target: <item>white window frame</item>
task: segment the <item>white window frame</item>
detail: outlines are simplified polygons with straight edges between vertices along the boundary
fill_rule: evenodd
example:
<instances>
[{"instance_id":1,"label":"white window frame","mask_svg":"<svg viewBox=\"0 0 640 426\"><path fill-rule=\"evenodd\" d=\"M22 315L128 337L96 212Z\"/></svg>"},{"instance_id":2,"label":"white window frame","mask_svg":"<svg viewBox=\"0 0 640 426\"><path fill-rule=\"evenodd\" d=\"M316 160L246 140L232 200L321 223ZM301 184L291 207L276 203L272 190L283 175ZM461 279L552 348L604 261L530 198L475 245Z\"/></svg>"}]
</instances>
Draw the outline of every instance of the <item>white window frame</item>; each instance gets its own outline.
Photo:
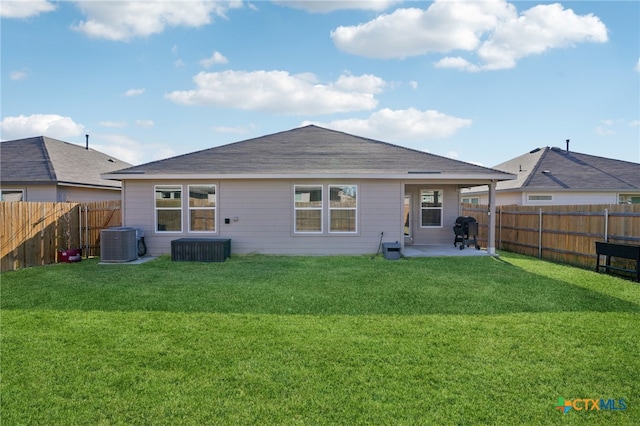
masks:
<instances>
[{"instance_id":1,"label":"white window frame","mask_svg":"<svg viewBox=\"0 0 640 426\"><path fill-rule=\"evenodd\" d=\"M173 234L182 233L184 228L183 206L184 202L184 189L182 185L176 184L159 184L154 186L153 200L154 206L154 233L167 234ZM170 231L164 231L158 230L158 211L165 211L168 210L176 210L180 211L180 230ZM156 202L157 198L158 188L174 188L174 190L179 188L180 192L180 207L158 207Z\"/></svg>"},{"instance_id":2,"label":"white window frame","mask_svg":"<svg viewBox=\"0 0 640 426\"><path fill-rule=\"evenodd\" d=\"M3 201L8 201L6 200L5 199L5 193L21 193L21 200L18 201L26 201L25 194L25 190L16 188L17 189L9 188L4 188L0 190L1 195L0 196L0 200Z\"/></svg>"},{"instance_id":3,"label":"white window frame","mask_svg":"<svg viewBox=\"0 0 640 426\"><path fill-rule=\"evenodd\" d=\"M320 184L309 183L311 184L294 184L293 189L293 205L294 209L293 226L294 234L303 235L319 235L324 233L324 205L325 201L324 190L324 185ZM301 187L319 188L321 192L321 202L319 207L297 207L296 202L297 188L303 188ZM297 230L297 217L298 211L313 211L320 211L320 230L316 231L301 231Z\"/></svg>"},{"instance_id":4,"label":"white window frame","mask_svg":"<svg viewBox=\"0 0 640 426\"><path fill-rule=\"evenodd\" d=\"M443 227L444 215L444 193L443 189L438 188L430 189L424 188L420 190L420 229L435 229ZM440 225L423 225L423 210L440 210ZM426 192L439 192L441 201L440 202L441 205L438 207L423 207L423 194Z\"/></svg>"},{"instance_id":5,"label":"white window frame","mask_svg":"<svg viewBox=\"0 0 640 426\"><path fill-rule=\"evenodd\" d=\"M328 220L328 230L330 234L358 234L358 193L359 189L357 184L329 184L328 187L328 213L329 211ZM355 226L353 231L332 231L331 226L331 217L332 211L343 211L346 210L350 210L354 211L355 219ZM355 188L355 199L356 203L355 207L331 207L331 189L336 187L341 188L347 187L351 187Z\"/></svg>"},{"instance_id":6,"label":"white window frame","mask_svg":"<svg viewBox=\"0 0 640 426\"><path fill-rule=\"evenodd\" d=\"M189 233L197 233L216 234L218 231L217 202L218 193L217 189L217 185L212 183L203 183L197 184L196 183L187 185L187 199L186 204L188 212L188 225ZM213 210L214 218L214 230L191 230L191 212L195 210ZM201 207L197 206L193 207L191 205L191 187L208 187L212 185L214 192L214 207L207 206Z\"/></svg>"}]
</instances>

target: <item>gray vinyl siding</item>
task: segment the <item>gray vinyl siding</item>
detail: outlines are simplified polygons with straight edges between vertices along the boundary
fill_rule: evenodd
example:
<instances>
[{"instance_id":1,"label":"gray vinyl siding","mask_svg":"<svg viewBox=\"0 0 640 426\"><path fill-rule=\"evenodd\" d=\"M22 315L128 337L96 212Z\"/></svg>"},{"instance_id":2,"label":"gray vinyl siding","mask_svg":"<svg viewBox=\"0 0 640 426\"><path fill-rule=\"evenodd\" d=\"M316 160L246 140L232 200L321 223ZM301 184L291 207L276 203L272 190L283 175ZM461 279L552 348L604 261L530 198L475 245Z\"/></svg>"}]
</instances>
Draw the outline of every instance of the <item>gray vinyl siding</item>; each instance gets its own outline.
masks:
<instances>
[{"instance_id":1,"label":"gray vinyl siding","mask_svg":"<svg viewBox=\"0 0 640 426\"><path fill-rule=\"evenodd\" d=\"M103 201L109 201L120 200L121 196L120 188L108 189L87 188L75 187L59 187L58 192L58 201L82 202Z\"/></svg>"},{"instance_id":2,"label":"gray vinyl siding","mask_svg":"<svg viewBox=\"0 0 640 426\"><path fill-rule=\"evenodd\" d=\"M301 179L296 181L282 180L169 181L125 181L123 225L142 229L144 233L149 255L169 254L172 239L193 237L231 238L232 253L255 253L301 255L372 254L377 251L382 233L384 241L401 241L402 235L401 219L402 215L403 185L398 181ZM323 185L324 209L323 213L324 231L321 235L295 234L294 227L293 186L301 184ZM328 234L328 192L326 186L330 184L354 184L358 186L357 232L353 234ZM198 233L188 232L187 185L199 183L217 184L216 233ZM154 185L183 185L182 233L155 233ZM229 219L230 224L225 224L225 218Z\"/></svg>"}]
</instances>

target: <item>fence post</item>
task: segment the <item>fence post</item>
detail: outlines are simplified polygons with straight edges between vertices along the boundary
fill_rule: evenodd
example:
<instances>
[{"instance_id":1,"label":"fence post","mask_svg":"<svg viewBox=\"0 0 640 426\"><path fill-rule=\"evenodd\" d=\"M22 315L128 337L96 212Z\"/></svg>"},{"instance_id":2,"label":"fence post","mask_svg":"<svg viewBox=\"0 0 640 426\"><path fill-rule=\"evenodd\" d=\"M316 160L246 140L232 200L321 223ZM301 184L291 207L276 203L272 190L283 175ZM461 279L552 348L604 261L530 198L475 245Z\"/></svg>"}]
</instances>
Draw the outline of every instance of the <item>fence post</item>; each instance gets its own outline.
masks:
<instances>
[{"instance_id":1,"label":"fence post","mask_svg":"<svg viewBox=\"0 0 640 426\"><path fill-rule=\"evenodd\" d=\"M539 221L538 250L538 257L541 258L542 256L542 209L539 209Z\"/></svg>"},{"instance_id":2,"label":"fence post","mask_svg":"<svg viewBox=\"0 0 640 426\"><path fill-rule=\"evenodd\" d=\"M499 236L498 245L499 249L502 249L502 206L499 206Z\"/></svg>"},{"instance_id":3,"label":"fence post","mask_svg":"<svg viewBox=\"0 0 640 426\"><path fill-rule=\"evenodd\" d=\"M604 241L607 242L608 242L608 210L606 207L604 210Z\"/></svg>"}]
</instances>

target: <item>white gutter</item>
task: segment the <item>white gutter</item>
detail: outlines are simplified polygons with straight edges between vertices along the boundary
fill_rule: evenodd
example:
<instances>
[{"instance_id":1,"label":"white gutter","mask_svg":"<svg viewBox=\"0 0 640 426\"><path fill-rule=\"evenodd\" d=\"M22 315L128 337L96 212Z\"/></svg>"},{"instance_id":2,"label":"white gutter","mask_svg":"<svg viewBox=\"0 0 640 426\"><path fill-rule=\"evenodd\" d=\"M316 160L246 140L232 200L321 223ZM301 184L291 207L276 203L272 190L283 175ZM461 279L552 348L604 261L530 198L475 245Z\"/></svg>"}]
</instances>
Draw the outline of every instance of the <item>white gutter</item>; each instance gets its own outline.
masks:
<instances>
[{"instance_id":1,"label":"white gutter","mask_svg":"<svg viewBox=\"0 0 640 426\"><path fill-rule=\"evenodd\" d=\"M386 179L423 181L430 180L441 182L446 181L471 183L478 180L478 184L486 183L491 180L511 180L516 178L514 174L504 173L442 173L438 172L418 173L397 172L393 173L383 173L377 172L375 173L285 173L279 174L273 173L251 174L242 173L232 174L186 174L164 173L109 173L101 174L102 179L123 180L217 180L232 179L236 180L245 179Z\"/></svg>"}]
</instances>

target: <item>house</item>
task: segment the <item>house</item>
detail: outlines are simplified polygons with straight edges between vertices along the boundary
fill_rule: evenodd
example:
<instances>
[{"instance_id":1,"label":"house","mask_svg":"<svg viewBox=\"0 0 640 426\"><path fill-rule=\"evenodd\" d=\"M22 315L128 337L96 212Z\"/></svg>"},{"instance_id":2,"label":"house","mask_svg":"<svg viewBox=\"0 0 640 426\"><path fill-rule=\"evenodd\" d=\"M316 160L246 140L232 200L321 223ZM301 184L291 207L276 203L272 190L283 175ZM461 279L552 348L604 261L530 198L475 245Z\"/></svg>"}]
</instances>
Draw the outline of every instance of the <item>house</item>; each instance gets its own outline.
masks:
<instances>
[{"instance_id":1,"label":"house","mask_svg":"<svg viewBox=\"0 0 640 426\"><path fill-rule=\"evenodd\" d=\"M497 182L496 187L496 205L566 205L640 203L640 164L579 153L556 147L535 148L527 153L495 166L493 168L518 176L515 180ZM481 204L487 204L489 191L486 186L464 189L461 194L462 202Z\"/></svg>"},{"instance_id":2,"label":"house","mask_svg":"<svg viewBox=\"0 0 640 426\"><path fill-rule=\"evenodd\" d=\"M121 182L101 178L100 174L109 172L131 166L132 165L116 158L88 148L88 142L85 147L43 136L0 142L0 188L2 201L45 201L49 202L72 201L78 202L116 200L120 200Z\"/></svg>"},{"instance_id":3,"label":"house","mask_svg":"<svg viewBox=\"0 0 640 426\"><path fill-rule=\"evenodd\" d=\"M381 241L405 244L449 244L453 250L454 235L452 227L460 213L460 188L488 184L493 187L497 181L515 178L511 174L382 142L310 125L291 130L234 143L104 174L104 178L121 180L123 187L123 226L140 228L144 233L149 255L170 254L172 239L209 237L231 239L232 253L304 254L316 255L376 253ZM495 252L492 238L487 251Z\"/></svg>"}]
</instances>

